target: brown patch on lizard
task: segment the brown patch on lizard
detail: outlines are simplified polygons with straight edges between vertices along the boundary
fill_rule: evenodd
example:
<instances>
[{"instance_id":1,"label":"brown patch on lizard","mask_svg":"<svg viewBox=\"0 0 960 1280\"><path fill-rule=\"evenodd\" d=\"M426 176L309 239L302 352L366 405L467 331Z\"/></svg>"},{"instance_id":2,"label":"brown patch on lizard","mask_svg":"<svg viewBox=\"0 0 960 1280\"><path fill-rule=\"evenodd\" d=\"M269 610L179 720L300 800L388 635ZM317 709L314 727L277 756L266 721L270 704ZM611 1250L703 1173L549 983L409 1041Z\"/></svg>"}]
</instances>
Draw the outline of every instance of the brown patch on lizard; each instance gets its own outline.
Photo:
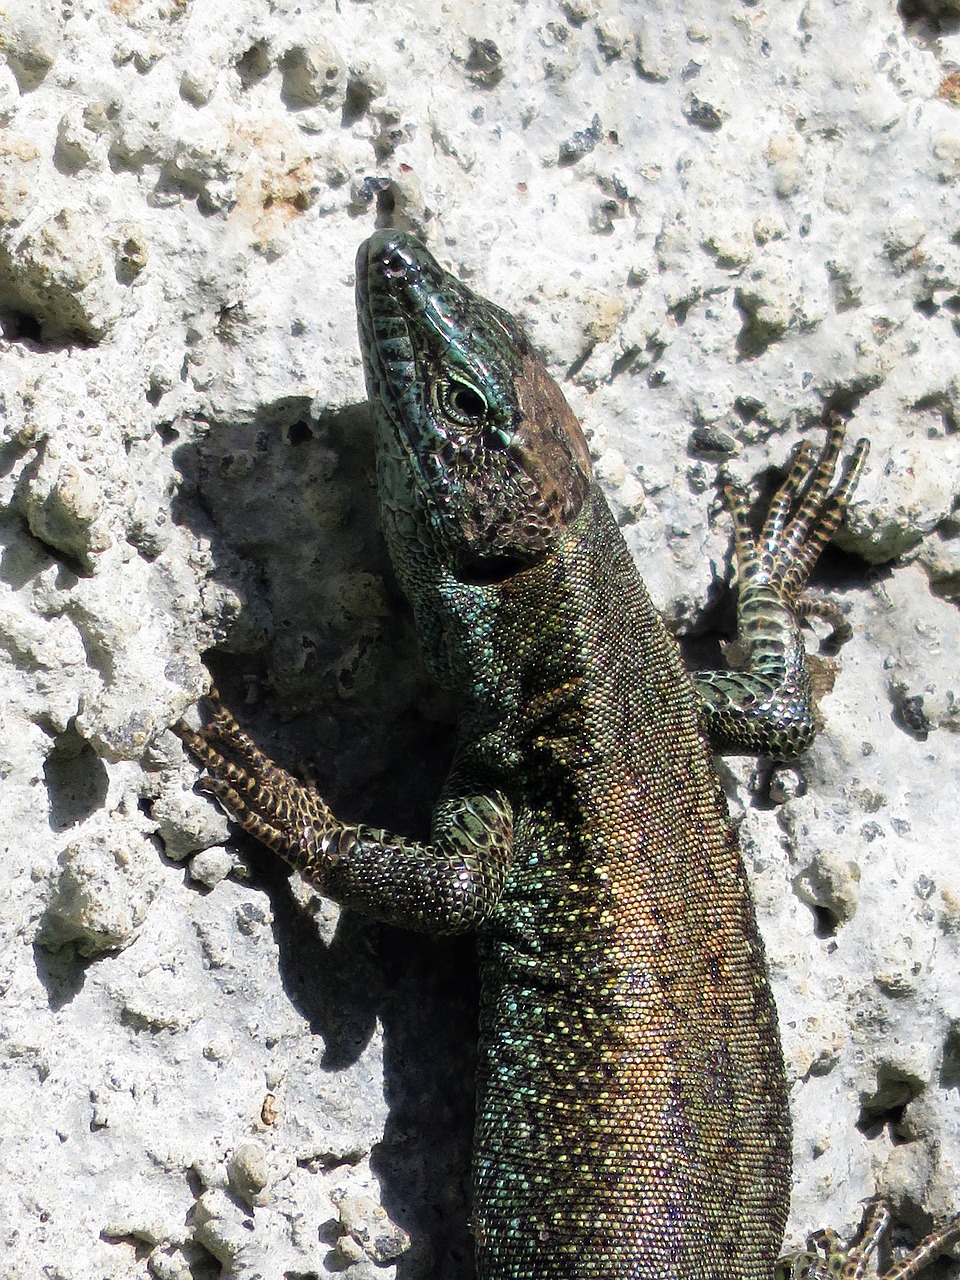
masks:
<instances>
[{"instance_id":1,"label":"brown patch on lizard","mask_svg":"<svg viewBox=\"0 0 960 1280\"><path fill-rule=\"evenodd\" d=\"M515 384L518 402L521 410L521 426L512 450L524 471L529 476L557 527L566 527L579 513L589 488L592 471L588 447L578 420L567 403L558 385L535 356L527 355Z\"/></svg>"}]
</instances>

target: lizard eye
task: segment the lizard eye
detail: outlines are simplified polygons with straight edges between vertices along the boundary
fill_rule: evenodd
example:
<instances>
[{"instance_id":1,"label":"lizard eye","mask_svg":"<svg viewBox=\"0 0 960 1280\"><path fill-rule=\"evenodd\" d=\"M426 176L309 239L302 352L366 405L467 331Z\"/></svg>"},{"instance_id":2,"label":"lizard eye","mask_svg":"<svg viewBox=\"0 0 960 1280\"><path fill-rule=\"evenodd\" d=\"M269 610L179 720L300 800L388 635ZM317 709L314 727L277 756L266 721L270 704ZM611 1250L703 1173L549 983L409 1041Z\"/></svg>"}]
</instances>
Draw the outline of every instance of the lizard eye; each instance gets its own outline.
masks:
<instances>
[{"instance_id":1,"label":"lizard eye","mask_svg":"<svg viewBox=\"0 0 960 1280\"><path fill-rule=\"evenodd\" d=\"M437 384L435 394L437 406L446 417L463 426L478 426L483 423L487 413L487 403L485 398L476 388L465 382L459 381L450 381Z\"/></svg>"}]
</instances>

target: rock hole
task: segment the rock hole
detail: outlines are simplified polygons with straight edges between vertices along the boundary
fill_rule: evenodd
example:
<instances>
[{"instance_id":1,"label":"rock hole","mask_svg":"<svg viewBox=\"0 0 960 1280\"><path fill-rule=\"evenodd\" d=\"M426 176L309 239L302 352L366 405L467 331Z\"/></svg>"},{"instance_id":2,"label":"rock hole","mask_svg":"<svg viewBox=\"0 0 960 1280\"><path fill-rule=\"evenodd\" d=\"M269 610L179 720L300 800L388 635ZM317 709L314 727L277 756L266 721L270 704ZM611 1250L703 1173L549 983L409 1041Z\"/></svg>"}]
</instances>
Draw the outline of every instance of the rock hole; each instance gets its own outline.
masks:
<instances>
[{"instance_id":1,"label":"rock hole","mask_svg":"<svg viewBox=\"0 0 960 1280\"><path fill-rule=\"evenodd\" d=\"M263 80L268 74L270 70L270 60L266 42L260 41L250 47L237 61L235 66L243 88L248 89Z\"/></svg>"},{"instance_id":2,"label":"rock hole","mask_svg":"<svg viewBox=\"0 0 960 1280\"><path fill-rule=\"evenodd\" d=\"M289 426L287 433L288 442L293 446L301 445L309 442L312 438L312 433L309 424L303 421L297 421Z\"/></svg>"},{"instance_id":3,"label":"rock hole","mask_svg":"<svg viewBox=\"0 0 960 1280\"><path fill-rule=\"evenodd\" d=\"M907 1105L922 1093L923 1083L901 1067L885 1064L878 1069L876 1090L870 1095L861 1097L861 1108L856 1127L868 1138L876 1138L886 1129L893 1144L901 1144L911 1139L904 1129L903 1120Z\"/></svg>"},{"instance_id":4,"label":"rock hole","mask_svg":"<svg viewBox=\"0 0 960 1280\"><path fill-rule=\"evenodd\" d=\"M865 377L837 387L832 391L825 401L822 414L822 421L825 426L835 414L848 420L854 416L862 400L880 385L880 379L876 377ZM856 438L851 427L850 438Z\"/></svg>"},{"instance_id":5,"label":"rock hole","mask_svg":"<svg viewBox=\"0 0 960 1280\"><path fill-rule=\"evenodd\" d=\"M105 767L92 746L70 725L58 738L44 765L44 773L48 794L51 828L56 832L62 831L89 817L105 803L108 787L108 775Z\"/></svg>"},{"instance_id":6,"label":"rock hole","mask_svg":"<svg viewBox=\"0 0 960 1280\"><path fill-rule=\"evenodd\" d=\"M957 1089L960 1085L960 1026L955 1026L948 1035L944 1048L939 1084L942 1089Z\"/></svg>"},{"instance_id":7,"label":"rock hole","mask_svg":"<svg viewBox=\"0 0 960 1280\"><path fill-rule=\"evenodd\" d=\"M360 120L367 112L375 96L371 86L365 79L353 77L348 80L341 120L341 125L346 128Z\"/></svg>"},{"instance_id":8,"label":"rock hole","mask_svg":"<svg viewBox=\"0 0 960 1280\"><path fill-rule=\"evenodd\" d=\"M956 33L960 28L960 3L956 0L899 0L897 11L911 35L918 35L922 38L927 38Z\"/></svg>"},{"instance_id":9,"label":"rock hole","mask_svg":"<svg viewBox=\"0 0 960 1280\"><path fill-rule=\"evenodd\" d=\"M815 936L820 939L828 939L836 936L839 926L839 917L831 910L823 906L813 904L811 911L813 916Z\"/></svg>"},{"instance_id":10,"label":"rock hole","mask_svg":"<svg viewBox=\"0 0 960 1280\"><path fill-rule=\"evenodd\" d=\"M0 332L5 340L12 342L23 342L31 345L42 346L42 328L40 320L34 315L24 311L0 305Z\"/></svg>"}]
</instances>

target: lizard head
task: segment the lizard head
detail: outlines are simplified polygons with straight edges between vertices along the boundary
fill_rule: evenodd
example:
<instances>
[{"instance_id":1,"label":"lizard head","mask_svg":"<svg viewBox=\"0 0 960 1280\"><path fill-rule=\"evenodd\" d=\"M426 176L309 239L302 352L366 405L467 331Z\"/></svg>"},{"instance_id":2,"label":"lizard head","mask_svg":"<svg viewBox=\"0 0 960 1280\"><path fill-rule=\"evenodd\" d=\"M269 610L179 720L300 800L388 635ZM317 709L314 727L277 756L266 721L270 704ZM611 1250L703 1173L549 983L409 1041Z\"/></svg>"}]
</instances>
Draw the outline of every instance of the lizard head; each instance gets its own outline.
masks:
<instances>
[{"instance_id":1,"label":"lizard head","mask_svg":"<svg viewBox=\"0 0 960 1280\"><path fill-rule=\"evenodd\" d=\"M378 442L380 496L386 524L415 531L419 556L431 555L463 582L488 583L500 581L541 558L580 511L590 485L589 451L576 418L515 320L443 270L418 240L397 230L378 231L360 247L357 262L357 309L367 388L373 408Z\"/></svg>"}]
</instances>

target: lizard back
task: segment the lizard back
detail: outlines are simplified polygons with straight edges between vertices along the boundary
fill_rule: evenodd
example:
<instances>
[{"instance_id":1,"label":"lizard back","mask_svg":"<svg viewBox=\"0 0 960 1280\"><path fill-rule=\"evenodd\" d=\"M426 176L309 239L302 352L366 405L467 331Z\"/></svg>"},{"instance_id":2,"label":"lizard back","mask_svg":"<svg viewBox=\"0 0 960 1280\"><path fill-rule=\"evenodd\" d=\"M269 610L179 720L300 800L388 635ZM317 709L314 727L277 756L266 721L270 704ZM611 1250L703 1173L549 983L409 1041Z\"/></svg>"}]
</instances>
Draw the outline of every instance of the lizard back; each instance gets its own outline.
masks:
<instances>
[{"instance_id":1,"label":"lizard back","mask_svg":"<svg viewBox=\"0 0 960 1280\"><path fill-rule=\"evenodd\" d=\"M547 561L512 578L503 590L494 650L519 673L520 693L512 720L499 728L505 756L520 756L509 791L514 807L514 861L498 905L481 927L482 999L475 1188L478 1271L485 1280L620 1277L767 1280L781 1240L789 1194L789 1118L775 1013L737 841L698 723L695 693L600 492L593 488L579 517Z\"/></svg>"}]
</instances>

